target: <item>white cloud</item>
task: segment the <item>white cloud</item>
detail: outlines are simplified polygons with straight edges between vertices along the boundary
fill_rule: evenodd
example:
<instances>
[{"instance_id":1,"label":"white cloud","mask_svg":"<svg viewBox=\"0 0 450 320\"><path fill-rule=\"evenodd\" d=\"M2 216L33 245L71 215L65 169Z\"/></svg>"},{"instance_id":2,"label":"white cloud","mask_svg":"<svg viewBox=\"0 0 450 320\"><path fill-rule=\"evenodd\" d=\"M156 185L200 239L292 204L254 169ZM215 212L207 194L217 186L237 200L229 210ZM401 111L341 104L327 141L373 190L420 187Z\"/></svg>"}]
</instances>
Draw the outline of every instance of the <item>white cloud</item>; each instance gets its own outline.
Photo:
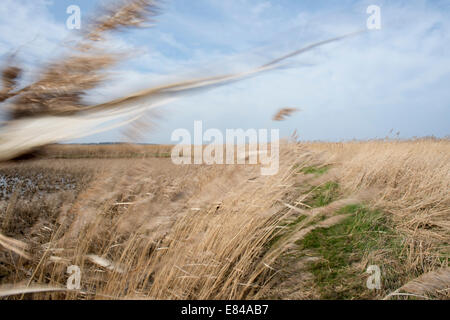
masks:
<instances>
[{"instance_id":1,"label":"white cloud","mask_svg":"<svg viewBox=\"0 0 450 320\"><path fill-rule=\"evenodd\" d=\"M60 41L66 37L68 33L64 26L56 23L51 15L48 11L49 2L44 0L23 1L7 0L2 0L0 8L0 55L11 53L13 51L18 50L19 56L27 61L35 61L43 57L46 57L59 51L61 45Z\"/></svg>"},{"instance_id":2,"label":"white cloud","mask_svg":"<svg viewBox=\"0 0 450 320\"><path fill-rule=\"evenodd\" d=\"M179 127L191 128L194 120L203 119L207 127L228 128L239 128L279 126L286 136L296 128L304 139L338 139L384 137L392 127L404 136L443 135L449 134L448 120L450 116L450 94L445 84L450 78L450 13L439 6L440 2L414 0L401 2L379 1L382 11L382 30L372 32L318 49L295 59L297 68L280 70L228 86L185 98L167 108L166 121L161 123L159 131L149 135L148 142L169 142L171 131ZM155 84L178 79L183 76L194 76L240 70L265 62L276 56L310 43L363 28L367 20L366 7L374 1L358 1L352 6L333 6L324 1L319 11L295 0L283 7L278 1L237 0L201 0L188 4L182 1L173 1L159 20L156 28L131 34L117 41L127 48L136 47L138 54L127 64L121 66L112 85L93 92L93 100L107 99ZM54 23L43 1L25 2L14 17L9 17L9 36L0 31L0 43L16 44L33 35L37 31L19 33L15 29L30 30L29 20L37 8L44 13L32 30L54 30L54 36L49 35L45 41L54 46L65 34ZM303 110L284 123L276 124L270 121L272 115L279 107L298 107ZM6 10L0 9L1 29ZM115 134L96 138L110 141ZM5 6L11 8L13 1L7 0Z\"/></svg>"},{"instance_id":3,"label":"white cloud","mask_svg":"<svg viewBox=\"0 0 450 320\"><path fill-rule=\"evenodd\" d=\"M252 12L254 15L258 16L263 12L271 8L272 6L270 2L269 1L265 1L257 4L253 7Z\"/></svg>"}]
</instances>

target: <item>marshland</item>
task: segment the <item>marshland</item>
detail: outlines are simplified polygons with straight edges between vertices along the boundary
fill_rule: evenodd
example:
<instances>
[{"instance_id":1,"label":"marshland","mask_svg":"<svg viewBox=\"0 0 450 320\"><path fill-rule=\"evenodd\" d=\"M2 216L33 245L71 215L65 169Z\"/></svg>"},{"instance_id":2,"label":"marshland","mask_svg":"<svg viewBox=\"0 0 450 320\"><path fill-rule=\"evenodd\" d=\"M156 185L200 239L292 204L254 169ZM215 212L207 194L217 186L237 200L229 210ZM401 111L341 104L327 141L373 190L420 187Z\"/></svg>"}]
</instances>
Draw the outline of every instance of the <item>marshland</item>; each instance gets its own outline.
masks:
<instances>
[{"instance_id":1,"label":"marshland","mask_svg":"<svg viewBox=\"0 0 450 320\"><path fill-rule=\"evenodd\" d=\"M22 298L45 299L343 299L363 299L448 298L449 223L450 144L448 140L424 139L407 141L375 141L336 143L284 143L281 147L279 174L272 176L260 176L257 165L174 165L170 158L154 156L169 146L112 145L107 147L110 157L105 154L105 147L87 146L52 146L47 158L6 163L0 167L0 174L10 190L1 199L0 223L2 231L1 281L3 285L14 284L16 288L41 288L44 292L22 294ZM66 271L69 265L78 265L82 271L81 290L64 290L69 276ZM382 269L381 290L369 290L366 286L369 265L377 265ZM145 151L148 157L135 156ZM65 151L71 156L61 157ZM114 155L128 153L119 158Z\"/></svg>"},{"instance_id":2,"label":"marshland","mask_svg":"<svg viewBox=\"0 0 450 320\"><path fill-rule=\"evenodd\" d=\"M368 10L365 1L341 8L320 3L320 11L296 1L281 4L268 1L197 1L192 7L175 0L172 7L153 0L113 0L90 15L75 33L59 20L59 7L47 1L24 2L5 0L0 9L1 76L0 171L0 300L97 300L101 299L238 300L378 299L395 300L450 299L450 141L448 137L448 91L443 84L450 73L446 45L450 27L440 2L412 1L383 7L389 31L361 30L361 20L366 24ZM249 153L233 164L177 163L172 154L181 147L168 140L172 132L200 120L221 129L246 128L278 129L283 139L264 143L276 146L277 171L270 175L261 174L264 161L249 162ZM28 15L45 30L51 30L60 37L17 35L17 21L29 21ZM370 5L369 22L380 18L379 7ZM252 151L244 138L236 150ZM207 149L208 145L185 146L182 150ZM400 18L404 16L421 24L412 26ZM381 138L393 126L398 134ZM160 114L175 122L165 127ZM262 34L272 35L272 40L257 38ZM80 17L70 16L72 27ZM248 58L239 62L238 51ZM146 47L149 38L158 44ZM183 108L170 109L172 102ZM199 12L210 17L202 21ZM144 38L153 31L156 37ZM11 10L20 3L21 10ZM134 28L146 33L133 33Z\"/></svg>"}]
</instances>

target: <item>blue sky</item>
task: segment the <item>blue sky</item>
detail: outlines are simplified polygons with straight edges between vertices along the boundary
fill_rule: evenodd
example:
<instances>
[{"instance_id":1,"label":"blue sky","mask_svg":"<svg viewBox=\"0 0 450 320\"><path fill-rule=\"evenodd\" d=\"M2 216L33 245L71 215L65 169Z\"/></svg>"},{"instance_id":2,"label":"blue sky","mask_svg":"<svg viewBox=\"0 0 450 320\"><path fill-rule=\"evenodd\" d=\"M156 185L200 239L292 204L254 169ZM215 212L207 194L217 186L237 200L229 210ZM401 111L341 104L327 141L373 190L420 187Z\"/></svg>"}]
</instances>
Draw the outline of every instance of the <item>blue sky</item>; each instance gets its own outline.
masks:
<instances>
[{"instance_id":1,"label":"blue sky","mask_svg":"<svg viewBox=\"0 0 450 320\"><path fill-rule=\"evenodd\" d=\"M232 129L237 128L280 128L282 136L289 136L296 128L302 140L333 140L384 138L392 128L403 138L432 135L441 137L450 134L450 58L450 2L417 0L399 1L249 0L166 0L161 3L162 12L153 28L118 34L111 39L111 47L133 52L133 56L114 70L114 77L107 85L92 92L88 99L94 102L106 100L154 85L188 77L242 71L311 43L365 28L367 17L366 8L373 4L381 7L382 30L369 32L357 37L325 46L290 60L289 67L267 73L227 86L185 97L158 110L157 126L137 142L169 143L171 134L177 127L192 130L194 120L203 120L204 128ZM76 31L66 29L66 8L72 4L80 5L82 15L82 28L99 1L53 0L2 0L0 7L0 55L4 56L19 47L19 59L30 66L29 79L39 64L59 55L63 51L61 43L75 37ZM126 141L120 130L84 138L81 142ZM270 120L274 113L285 106L303 110L284 122L276 123Z\"/></svg>"}]
</instances>

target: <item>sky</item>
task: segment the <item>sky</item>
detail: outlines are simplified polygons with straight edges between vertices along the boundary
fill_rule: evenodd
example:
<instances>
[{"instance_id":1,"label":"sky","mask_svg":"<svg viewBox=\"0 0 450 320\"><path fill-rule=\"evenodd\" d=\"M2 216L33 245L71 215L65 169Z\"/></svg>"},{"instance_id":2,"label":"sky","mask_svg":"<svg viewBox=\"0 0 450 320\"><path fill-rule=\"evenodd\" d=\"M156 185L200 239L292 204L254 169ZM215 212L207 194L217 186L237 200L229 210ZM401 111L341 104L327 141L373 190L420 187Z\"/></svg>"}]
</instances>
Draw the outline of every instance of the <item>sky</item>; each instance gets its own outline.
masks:
<instances>
[{"instance_id":1,"label":"sky","mask_svg":"<svg viewBox=\"0 0 450 320\"><path fill-rule=\"evenodd\" d=\"M247 129L278 128L282 137L290 136L296 129L300 140L320 140L333 141L383 138L387 136L405 138L428 136L444 137L450 134L450 2L446 0L363 1L335 0L165 0L160 2L161 12L152 27L113 35L110 42L111 48L131 52L130 58L115 68L111 81L90 93L86 100L93 103L105 101L152 86L188 78L247 70L312 43L366 28L368 5L378 5L381 10L381 29L369 31L358 36L324 46L289 60L286 66L233 84L189 95L158 109L154 128L133 141L143 143L169 143L173 131L181 127L193 131L194 120L202 120L204 129ZM65 24L70 15L65 11L69 5L78 5L81 10L81 29L95 13L97 5L102 1L82 0L0 0L0 60L17 50L19 60L29 68L24 81L33 79L33 73L46 62L65 53L64 44L77 36L77 30L69 30ZM102 142L129 141L121 129L79 139L71 142ZM273 115L281 108L297 108L301 110L282 122L272 122Z\"/></svg>"}]
</instances>

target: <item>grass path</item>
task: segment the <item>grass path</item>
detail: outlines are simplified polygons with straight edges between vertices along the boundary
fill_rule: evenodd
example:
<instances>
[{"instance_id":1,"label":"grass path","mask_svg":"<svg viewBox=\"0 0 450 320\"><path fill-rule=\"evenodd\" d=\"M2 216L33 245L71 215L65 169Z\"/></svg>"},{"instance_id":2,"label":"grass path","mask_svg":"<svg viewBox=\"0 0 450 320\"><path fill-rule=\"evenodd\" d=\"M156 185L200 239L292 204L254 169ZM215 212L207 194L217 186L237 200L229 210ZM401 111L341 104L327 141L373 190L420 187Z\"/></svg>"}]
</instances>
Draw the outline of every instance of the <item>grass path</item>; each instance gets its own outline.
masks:
<instances>
[{"instance_id":1,"label":"grass path","mask_svg":"<svg viewBox=\"0 0 450 320\"><path fill-rule=\"evenodd\" d=\"M375 299L380 298L400 287L405 276L399 267L404 262L405 256L402 252L402 235L396 232L388 216L379 210L370 209L360 197L346 199L337 181L329 179L315 186L314 181L323 180L318 178L326 178L330 166L311 166L298 171L307 177L307 186L299 187L301 203L298 214L285 223L285 231L274 239L270 244L271 248L284 246L285 252L278 261L277 269L281 272L272 280L274 288L265 298L288 299ZM382 290L369 290L365 284L369 275L365 271L370 264L382 267ZM296 210L294 204L287 207Z\"/></svg>"}]
</instances>

